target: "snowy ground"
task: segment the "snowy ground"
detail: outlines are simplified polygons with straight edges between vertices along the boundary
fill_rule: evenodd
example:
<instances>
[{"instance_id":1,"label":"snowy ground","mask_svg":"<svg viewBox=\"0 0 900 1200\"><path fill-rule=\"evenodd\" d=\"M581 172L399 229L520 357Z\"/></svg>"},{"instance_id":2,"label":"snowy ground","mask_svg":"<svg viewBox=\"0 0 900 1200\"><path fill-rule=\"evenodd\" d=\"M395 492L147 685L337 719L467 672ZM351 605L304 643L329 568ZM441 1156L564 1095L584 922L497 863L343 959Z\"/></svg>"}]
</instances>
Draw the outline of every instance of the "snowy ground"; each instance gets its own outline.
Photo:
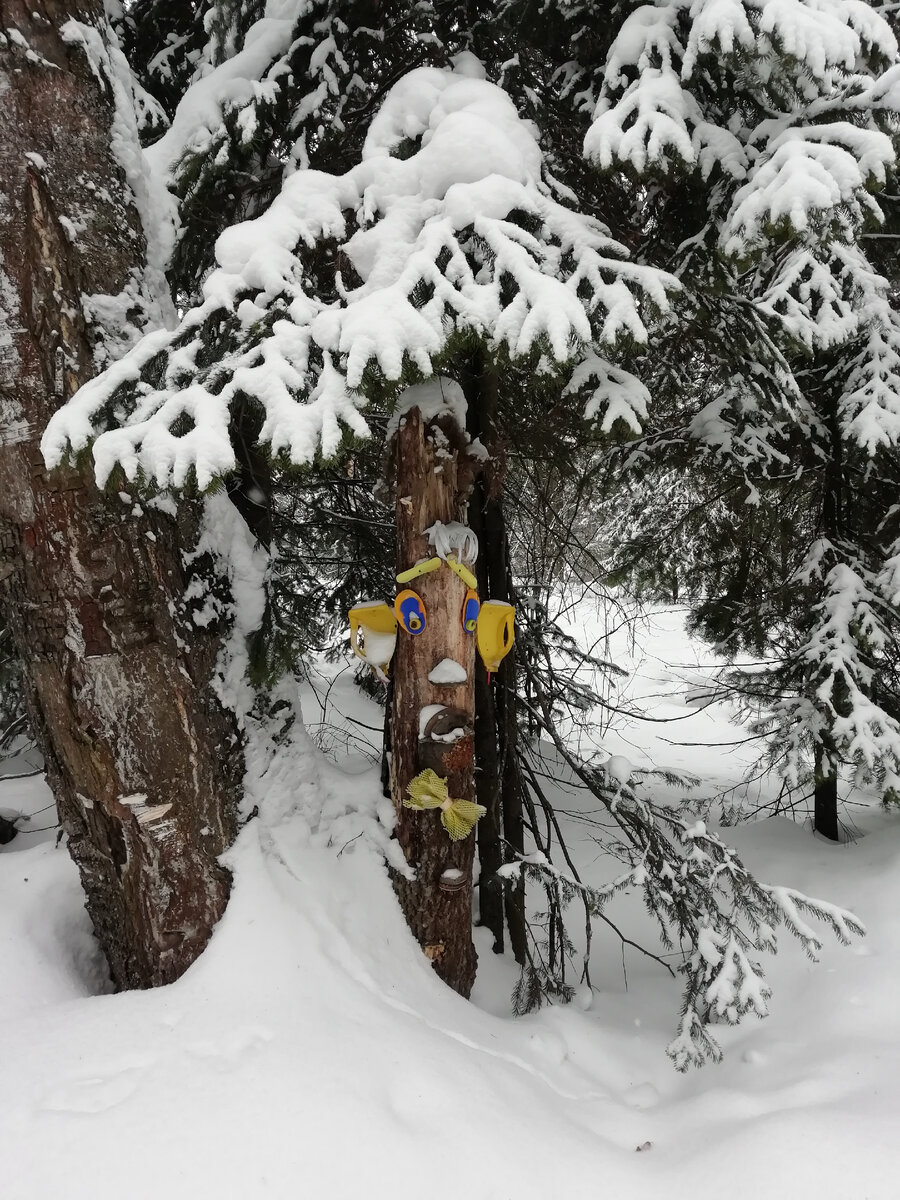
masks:
<instances>
[{"instance_id":1,"label":"snowy ground","mask_svg":"<svg viewBox=\"0 0 900 1200\"><path fill-rule=\"evenodd\" d=\"M658 965L601 940L594 969L596 992L579 1004L513 1020L506 1004L515 973L477 934L482 966L471 1005L441 986L405 930L377 855L367 843L380 799L366 756L379 713L356 696L346 672L326 671L305 699L312 736L340 755L339 769L300 745L290 770L263 782L267 800L230 855L237 882L228 911L205 955L179 983L152 993L106 995L74 869L49 827L48 794L37 778L0 783L0 809L36 813L28 827L0 856L0 1006L7 1028L0 1063L0 1196L5 1200L106 1200L113 1197L238 1200L266 1197L529 1200L550 1194L654 1200L661 1197L892 1200L900 1193L900 1150L893 1127L900 1098L900 925L900 818L866 806L853 810L858 839L834 847L781 817L726 831L751 865L769 882L786 882L854 909L870 928L866 941L848 949L828 945L817 966L786 941L769 974L775 991L770 1019L719 1032L726 1061L682 1077L663 1053L675 1025L680 989ZM642 766L671 767L703 776L702 794L711 795L737 782L753 754L745 747L697 748L692 741L735 742L727 717L696 698L710 675L710 661L682 636L678 614L663 613L642 630L630 695L652 697L653 715L684 718L668 724L602 731L603 745ZM626 895L611 912L628 933L645 929L639 905ZM604 873L597 848L573 817L578 859ZM771 797L763 785L755 785L750 803ZM571 792L565 806L577 813L579 794Z\"/></svg>"}]
</instances>

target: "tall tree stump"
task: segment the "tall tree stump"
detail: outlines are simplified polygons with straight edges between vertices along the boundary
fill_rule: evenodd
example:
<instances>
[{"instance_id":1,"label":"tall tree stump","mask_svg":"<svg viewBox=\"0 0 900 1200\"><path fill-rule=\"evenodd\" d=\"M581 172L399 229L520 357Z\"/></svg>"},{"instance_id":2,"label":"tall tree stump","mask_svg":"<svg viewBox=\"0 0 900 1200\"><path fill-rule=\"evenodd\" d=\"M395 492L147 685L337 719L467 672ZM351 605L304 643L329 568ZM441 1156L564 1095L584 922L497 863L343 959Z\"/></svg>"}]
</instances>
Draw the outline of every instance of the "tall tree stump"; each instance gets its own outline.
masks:
<instances>
[{"instance_id":1,"label":"tall tree stump","mask_svg":"<svg viewBox=\"0 0 900 1200\"><path fill-rule=\"evenodd\" d=\"M425 604L427 619L424 631L414 636L399 628L393 664L393 692L391 716L391 790L396 813L396 837L416 877L410 880L395 872L394 884L407 922L440 977L464 997L470 995L478 959L472 939L472 875L475 845L474 831L462 841L452 842L436 810L421 812L405 807L408 784L420 772L429 768L447 781L449 797L474 801L474 693L475 637L464 629L462 615L468 586L446 565L409 583ZM391 451L396 489L398 573L433 555L426 532L436 521L465 523L472 471L465 455L466 435L446 416L427 424L416 407L403 416ZM466 673L465 683L445 684L431 682L428 675L446 658L458 663ZM431 720L422 720L422 712L431 709Z\"/></svg>"}]
</instances>

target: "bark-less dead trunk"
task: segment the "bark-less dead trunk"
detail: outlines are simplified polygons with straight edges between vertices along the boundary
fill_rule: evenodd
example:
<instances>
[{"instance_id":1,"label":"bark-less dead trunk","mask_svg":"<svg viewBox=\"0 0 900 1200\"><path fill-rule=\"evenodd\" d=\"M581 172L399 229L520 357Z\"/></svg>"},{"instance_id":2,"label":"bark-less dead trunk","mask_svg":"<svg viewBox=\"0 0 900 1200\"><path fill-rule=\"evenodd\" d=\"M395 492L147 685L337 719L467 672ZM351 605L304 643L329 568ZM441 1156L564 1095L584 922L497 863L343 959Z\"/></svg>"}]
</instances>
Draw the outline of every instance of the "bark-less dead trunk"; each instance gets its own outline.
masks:
<instances>
[{"instance_id":1,"label":"bark-less dead trunk","mask_svg":"<svg viewBox=\"0 0 900 1200\"><path fill-rule=\"evenodd\" d=\"M91 917L118 987L149 987L176 979L200 953L226 903L230 879L216 859L232 839L241 754L236 728L210 691L210 681L219 647L215 633L197 630L177 615L184 584L180 552L190 518L176 523L95 489L89 468L45 472L38 445L49 415L93 373L90 332L82 312L86 295L117 295L141 260L145 244L130 194L110 149L111 99L79 47L65 44L58 31L69 18L99 25L104 7L98 0L0 0L0 189L0 584L27 679L29 707L72 856L79 867Z\"/></svg>"},{"instance_id":2,"label":"bark-less dead trunk","mask_svg":"<svg viewBox=\"0 0 900 1200\"><path fill-rule=\"evenodd\" d=\"M415 871L414 881L395 875L395 887L408 924L441 978L463 996L468 996L474 982L477 958L472 938L472 873L476 834L456 842L450 839L436 810L421 812L404 807L408 784L420 772L429 768L447 781L450 798L474 801L474 694L475 638L464 631L462 618L467 585L446 566L418 578L410 585L422 599L428 616L424 631L414 637L399 628L392 669L391 748L391 787L397 818L396 835L407 861ZM396 496L398 572L432 555L425 531L436 522L465 522L467 501L471 488L471 467L465 456L465 434L447 417L426 426L418 409L412 408L402 420L391 450ZM458 685L430 683L429 673L446 657L465 668L467 681ZM420 729L420 712L427 706L442 706L445 712ZM435 454L435 426L439 427L440 454ZM448 742L439 739L452 731L463 734Z\"/></svg>"}]
</instances>

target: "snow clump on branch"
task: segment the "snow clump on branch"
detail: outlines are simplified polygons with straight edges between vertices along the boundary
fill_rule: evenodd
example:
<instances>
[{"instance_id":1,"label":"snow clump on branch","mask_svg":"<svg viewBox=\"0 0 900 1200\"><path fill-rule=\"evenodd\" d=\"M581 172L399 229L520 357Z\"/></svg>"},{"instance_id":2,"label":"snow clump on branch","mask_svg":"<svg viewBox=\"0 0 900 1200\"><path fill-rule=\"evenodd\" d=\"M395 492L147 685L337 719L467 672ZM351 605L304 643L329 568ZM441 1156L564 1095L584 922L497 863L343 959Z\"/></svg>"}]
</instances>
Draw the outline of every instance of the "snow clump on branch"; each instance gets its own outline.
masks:
<instances>
[{"instance_id":1,"label":"snow clump on branch","mask_svg":"<svg viewBox=\"0 0 900 1200\"><path fill-rule=\"evenodd\" d=\"M637 8L624 22L610 49L594 118L585 140L585 155L604 169L623 163L640 172L693 168L706 180L715 172L739 184L719 235L724 252L740 257L763 247L770 229L784 223L801 232L814 223L836 223L847 240L869 219L881 220L881 211L869 193L872 181L882 185L894 156L891 139L874 125L871 114L900 104L900 77L897 67L880 75L877 64L895 60L898 46L888 23L865 4L831 0L670 0ZM711 112L707 97L717 93L718 60L731 58L743 65L733 78L737 89L727 111ZM802 84L795 73L779 79L784 54L800 67ZM783 112L775 112L759 98L781 94Z\"/></svg>"},{"instance_id":2,"label":"snow clump on branch","mask_svg":"<svg viewBox=\"0 0 900 1200\"><path fill-rule=\"evenodd\" d=\"M647 342L643 307L664 311L678 281L662 272L627 261L627 252L596 219L556 202L542 177L543 161L535 127L520 118L508 95L486 79L472 55L460 55L453 70L418 68L396 83L371 125L360 162L343 176L305 169L291 176L265 214L225 231L215 247L219 266L204 283L202 303L187 312L175 330L150 333L129 354L86 386L52 419L41 445L50 466L93 442L97 479L103 485L118 464L130 480L143 473L161 486L183 486L193 475L202 489L236 465L228 429L232 403L254 401L263 411L260 441L298 465L338 450L344 425L361 438L369 433L361 411L370 384L432 375L456 332L475 334L496 352L559 364L592 363L586 401L593 414L609 400L624 414L632 393L631 425L645 412L646 390L626 372L597 370L597 352L624 338Z\"/></svg>"}]
</instances>

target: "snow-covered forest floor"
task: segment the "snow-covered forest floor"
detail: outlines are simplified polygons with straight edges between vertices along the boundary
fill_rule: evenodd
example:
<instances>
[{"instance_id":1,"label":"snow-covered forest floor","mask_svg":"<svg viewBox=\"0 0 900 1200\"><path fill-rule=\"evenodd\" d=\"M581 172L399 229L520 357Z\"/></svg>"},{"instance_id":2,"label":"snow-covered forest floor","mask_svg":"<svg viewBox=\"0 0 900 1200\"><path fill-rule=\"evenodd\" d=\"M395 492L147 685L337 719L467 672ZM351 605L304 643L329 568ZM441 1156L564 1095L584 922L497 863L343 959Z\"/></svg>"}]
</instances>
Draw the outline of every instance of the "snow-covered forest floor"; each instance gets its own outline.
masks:
<instances>
[{"instance_id":1,"label":"snow-covered forest floor","mask_svg":"<svg viewBox=\"0 0 900 1200\"><path fill-rule=\"evenodd\" d=\"M665 1055L679 1007L680 983L597 923L592 994L520 1019L508 1015L515 964L491 955L489 942L476 930L481 963L472 1004L442 986L406 929L377 851L381 795L371 758L381 714L352 687L351 671L323 665L303 698L311 737L338 761L328 761L301 736L278 770L254 785L260 815L246 825L229 857L236 883L227 912L202 959L175 985L148 993L105 994L103 968L95 950L75 869L55 838L47 788L35 777L0 784L0 810L32 812L34 833L23 832L0 857L0 1009L6 1019L0 1070L0 1192L5 1200L292 1197L503 1200L562 1195L653 1200L664 1197L886 1200L899 1194L900 1150L894 1127L900 1096L900 924L900 817L851 796L854 839L833 846L782 816L726 829L725 835L766 882L788 884L852 908L869 927L866 940L844 949L829 941L816 965L782 932L781 953L768 970L774 993L768 1020L717 1030L725 1061L681 1076ZM719 796L751 807L772 799L770 782L730 793L753 759L720 706L703 706L711 659L683 635L680 614L669 610L641 624L636 647L612 645L615 660L635 670L623 689L668 723L628 724L602 731L603 748L627 756L637 768L664 767L701 776L696 803ZM560 781L555 792L579 867L598 884L615 872L595 841L584 794ZM614 900L608 914L628 937L659 950L638 895ZM547 773L559 775L547 750Z\"/></svg>"}]
</instances>

